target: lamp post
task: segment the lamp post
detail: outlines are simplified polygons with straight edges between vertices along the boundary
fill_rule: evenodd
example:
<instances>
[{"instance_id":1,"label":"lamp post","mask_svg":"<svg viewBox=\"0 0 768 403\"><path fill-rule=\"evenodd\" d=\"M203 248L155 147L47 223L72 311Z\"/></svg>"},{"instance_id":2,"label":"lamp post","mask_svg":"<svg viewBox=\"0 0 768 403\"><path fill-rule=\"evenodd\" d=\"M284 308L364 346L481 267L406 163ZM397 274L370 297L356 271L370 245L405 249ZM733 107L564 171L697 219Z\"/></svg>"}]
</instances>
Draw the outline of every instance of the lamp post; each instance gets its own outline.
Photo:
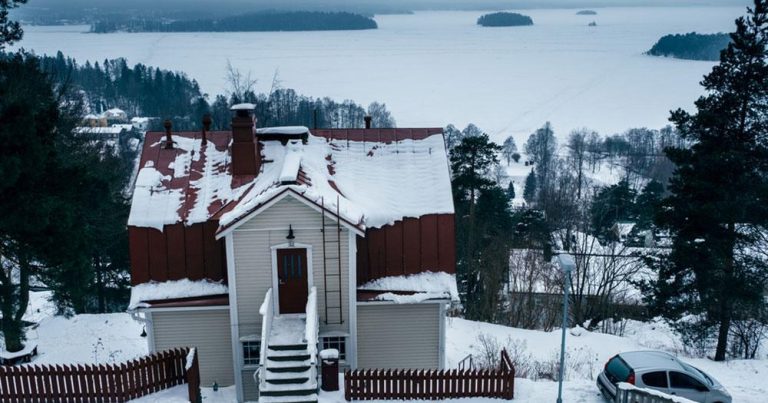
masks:
<instances>
[{"instance_id":1,"label":"lamp post","mask_svg":"<svg viewBox=\"0 0 768 403\"><path fill-rule=\"evenodd\" d=\"M562 386L564 375L565 345L566 333L566 329L568 325L568 302L570 283L570 274L575 268L576 264L573 256L563 251L561 251L556 254L558 265L564 274L563 312L562 330L561 341L560 362L557 403L562 403Z\"/></svg>"}]
</instances>

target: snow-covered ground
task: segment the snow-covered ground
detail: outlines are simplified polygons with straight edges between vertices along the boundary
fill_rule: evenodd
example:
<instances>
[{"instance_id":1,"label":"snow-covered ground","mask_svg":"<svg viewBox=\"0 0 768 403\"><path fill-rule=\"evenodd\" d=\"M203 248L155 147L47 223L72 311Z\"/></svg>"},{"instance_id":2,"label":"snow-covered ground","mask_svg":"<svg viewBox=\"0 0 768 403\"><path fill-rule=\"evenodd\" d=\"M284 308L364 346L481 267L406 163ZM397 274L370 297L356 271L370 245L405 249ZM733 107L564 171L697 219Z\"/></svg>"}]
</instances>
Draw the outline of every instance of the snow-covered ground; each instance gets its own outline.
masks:
<instances>
[{"instance_id":1,"label":"snow-covered ground","mask_svg":"<svg viewBox=\"0 0 768 403\"><path fill-rule=\"evenodd\" d=\"M48 299L50 292L33 292L27 318L38 320L40 325L30 336L39 343L39 355L32 363L97 363L120 362L147 354L147 340L140 336L142 325L125 313L97 315L76 315L71 318L53 316L54 310ZM556 400L557 383L546 379L546 371L558 359L560 335L559 330L548 332L519 329L449 317L446 328L446 355L448 366L452 367L469 354L480 356L485 351L481 338L509 349L513 360L518 361L518 377L515 382L515 401L531 403ZM608 359L619 352L646 349L659 349L676 353L684 351L681 342L663 323L630 322L623 337L585 331L580 328L570 329L567 341L567 368L564 394L570 402L604 403L593 381ZM709 373L723 383L738 403L764 403L768 388L763 380L768 374L768 360L763 352L759 360L732 360L725 363L718 363L706 359L682 358ZM186 386L138 399L140 403L185 401ZM235 394L233 388L222 388L216 392L209 387L203 388L204 402L233 402ZM322 392L319 399L325 403L344 402L342 393L328 393ZM499 402L493 399L457 399L458 402ZM529 379L522 378L527 367ZM534 363L539 374L533 374Z\"/></svg>"},{"instance_id":2,"label":"snow-covered ground","mask_svg":"<svg viewBox=\"0 0 768 403\"><path fill-rule=\"evenodd\" d=\"M143 325L133 319L126 313L76 315L70 318L54 316L55 308L49 300L51 292L31 292L29 307L24 317L27 320L39 323L38 327L28 332L28 341L38 343L38 355L33 362L37 364L118 363L147 354L148 349L146 339L141 337Z\"/></svg>"},{"instance_id":3,"label":"snow-covered ground","mask_svg":"<svg viewBox=\"0 0 768 403\"><path fill-rule=\"evenodd\" d=\"M573 129L589 127L605 135L640 126L659 128L667 124L670 109L691 107L702 91L698 83L713 63L652 57L643 54L663 35L672 33L733 31L734 19L745 12L745 7L634 7L630 8L599 8L597 16L577 16L574 9L521 10L533 18L535 25L527 27L485 28L475 25L481 11L426 11L408 15L375 16L380 29L364 31L218 33L136 33L86 34L87 26L25 27L25 37L18 45L38 53L55 54L59 50L81 62L124 57L131 63L140 63L187 72L209 94L221 93L226 86L225 69L227 62L259 79L258 90L269 91L276 71L282 85L309 95L353 100L366 104L375 100L386 103L401 126L443 126L451 122L461 127L473 121L499 142L512 133L520 145L528 134L549 120L560 138ZM594 19L596 27L586 26Z\"/></svg>"}]
</instances>

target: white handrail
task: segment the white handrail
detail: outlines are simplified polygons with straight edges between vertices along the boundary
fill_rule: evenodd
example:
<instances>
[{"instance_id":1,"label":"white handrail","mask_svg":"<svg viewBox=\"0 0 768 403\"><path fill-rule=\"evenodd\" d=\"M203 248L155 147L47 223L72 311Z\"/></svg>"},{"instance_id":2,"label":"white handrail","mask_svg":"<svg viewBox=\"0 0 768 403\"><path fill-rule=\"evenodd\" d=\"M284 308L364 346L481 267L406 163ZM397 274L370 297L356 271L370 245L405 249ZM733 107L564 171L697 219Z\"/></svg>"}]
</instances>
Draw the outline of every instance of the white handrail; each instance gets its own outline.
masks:
<instances>
[{"instance_id":1,"label":"white handrail","mask_svg":"<svg viewBox=\"0 0 768 403\"><path fill-rule=\"evenodd\" d=\"M264 301L260 307L259 312L262 316L261 338L260 351L260 359L259 364L263 367L266 363L267 351L269 343L269 335L271 332L272 322L274 314L274 304L272 296L272 288L267 290ZM266 384L266 371L259 371L260 385L263 388Z\"/></svg>"},{"instance_id":2,"label":"white handrail","mask_svg":"<svg viewBox=\"0 0 768 403\"><path fill-rule=\"evenodd\" d=\"M307 342L311 365L315 365L317 361L317 350L319 330L319 317L317 309L317 292L316 287L312 287L309 293L306 308L306 319L305 338Z\"/></svg>"}]
</instances>

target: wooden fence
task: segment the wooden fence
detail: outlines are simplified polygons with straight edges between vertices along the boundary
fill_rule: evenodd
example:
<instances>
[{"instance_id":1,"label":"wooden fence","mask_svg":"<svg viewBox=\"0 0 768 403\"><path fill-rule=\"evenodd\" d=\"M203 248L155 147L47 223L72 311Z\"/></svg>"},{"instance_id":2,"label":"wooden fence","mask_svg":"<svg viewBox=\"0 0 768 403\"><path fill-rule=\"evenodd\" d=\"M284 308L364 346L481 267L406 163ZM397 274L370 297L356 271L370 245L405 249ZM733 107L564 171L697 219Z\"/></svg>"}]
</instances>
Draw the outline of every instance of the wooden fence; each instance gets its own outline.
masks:
<instances>
[{"instance_id":1,"label":"wooden fence","mask_svg":"<svg viewBox=\"0 0 768 403\"><path fill-rule=\"evenodd\" d=\"M514 369L506 351L502 351L501 362L498 369L446 370L404 370L400 369L374 370L346 370L345 375L345 397L346 401L355 400L432 400L468 397L483 397L509 399L514 398Z\"/></svg>"},{"instance_id":2,"label":"wooden fence","mask_svg":"<svg viewBox=\"0 0 768 403\"><path fill-rule=\"evenodd\" d=\"M93 365L44 365L0 366L0 401L12 403L61 402L123 402L179 385L187 383L189 388L189 397L191 402L198 402L200 381L198 360L195 349L180 348L157 353L121 364Z\"/></svg>"}]
</instances>

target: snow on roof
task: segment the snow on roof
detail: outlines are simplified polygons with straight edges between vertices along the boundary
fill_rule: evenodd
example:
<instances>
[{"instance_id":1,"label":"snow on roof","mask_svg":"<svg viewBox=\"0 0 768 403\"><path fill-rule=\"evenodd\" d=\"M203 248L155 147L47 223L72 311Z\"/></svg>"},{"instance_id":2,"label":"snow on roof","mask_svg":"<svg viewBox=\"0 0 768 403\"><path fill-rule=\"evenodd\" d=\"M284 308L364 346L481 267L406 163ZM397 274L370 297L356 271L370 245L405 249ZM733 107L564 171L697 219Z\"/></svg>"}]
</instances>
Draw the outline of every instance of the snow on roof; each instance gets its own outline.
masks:
<instances>
[{"instance_id":1,"label":"snow on roof","mask_svg":"<svg viewBox=\"0 0 768 403\"><path fill-rule=\"evenodd\" d=\"M281 127L277 127L261 128L257 129L257 134L288 134L297 135L309 133L309 128L302 126L285 126Z\"/></svg>"},{"instance_id":2,"label":"snow on roof","mask_svg":"<svg viewBox=\"0 0 768 403\"><path fill-rule=\"evenodd\" d=\"M615 224L619 236L626 236L631 233L636 224L637 223L631 222L616 222Z\"/></svg>"},{"instance_id":3,"label":"snow on roof","mask_svg":"<svg viewBox=\"0 0 768 403\"><path fill-rule=\"evenodd\" d=\"M112 126L110 127L76 127L75 132L79 134L99 134L118 135L123 132L127 128L119 126ZM128 125L129 129L132 126Z\"/></svg>"},{"instance_id":4,"label":"snow on roof","mask_svg":"<svg viewBox=\"0 0 768 403\"><path fill-rule=\"evenodd\" d=\"M125 114L125 111L121 110L123 109L116 108L112 108L107 110L103 113L106 115L118 115Z\"/></svg>"},{"instance_id":5,"label":"snow on roof","mask_svg":"<svg viewBox=\"0 0 768 403\"><path fill-rule=\"evenodd\" d=\"M226 285L219 282L214 282L207 279L192 281L188 279L182 279L163 282L152 282L136 285L131 288L131 296L128 308L130 310L146 306L145 302L149 301L182 298L197 297L225 294L229 293Z\"/></svg>"},{"instance_id":6,"label":"snow on roof","mask_svg":"<svg viewBox=\"0 0 768 403\"><path fill-rule=\"evenodd\" d=\"M455 275L442 272L432 272L429 271L405 276L391 276L373 280L357 288L366 291L383 291L386 293L378 295L375 299L392 301L402 303L420 302L427 299L445 298L449 298L453 301L459 301L459 297ZM392 292L411 292L416 293L411 295L400 295Z\"/></svg>"},{"instance_id":7,"label":"snow on roof","mask_svg":"<svg viewBox=\"0 0 768 403\"><path fill-rule=\"evenodd\" d=\"M220 231L232 225L283 192L291 191L297 196L339 215L348 223L362 230L366 227L380 227L408 217L416 218L426 214L452 214L453 208L448 163L441 131L437 129L423 130L409 137L410 129L372 130L378 137L355 140L347 139L345 130L324 130L322 136L313 135L304 127L260 128L259 133L308 133L307 141L291 140L284 145L279 141L262 141L262 171L256 176L232 176L230 164L231 132L209 132L208 145L202 146L200 132L173 133L174 149L163 149L165 133L147 132L128 225L161 229L163 225L182 223L189 225L213 219L219 219ZM379 135L391 131L393 141L385 141Z\"/></svg>"},{"instance_id":8,"label":"snow on roof","mask_svg":"<svg viewBox=\"0 0 768 403\"><path fill-rule=\"evenodd\" d=\"M243 110L250 111L255 109L256 107L257 106L251 103L241 103L239 104L234 105L229 109L233 111Z\"/></svg>"},{"instance_id":9,"label":"snow on roof","mask_svg":"<svg viewBox=\"0 0 768 403\"><path fill-rule=\"evenodd\" d=\"M149 122L150 118L148 117L134 117L129 120L133 123L144 123Z\"/></svg>"},{"instance_id":10,"label":"snow on roof","mask_svg":"<svg viewBox=\"0 0 768 403\"><path fill-rule=\"evenodd\" d=\"M280 182L296 182L302 159L302 149L300 141L293 141L287 145L285 157L282 169L279 178Z\"/></svg>"}]
</instances>

